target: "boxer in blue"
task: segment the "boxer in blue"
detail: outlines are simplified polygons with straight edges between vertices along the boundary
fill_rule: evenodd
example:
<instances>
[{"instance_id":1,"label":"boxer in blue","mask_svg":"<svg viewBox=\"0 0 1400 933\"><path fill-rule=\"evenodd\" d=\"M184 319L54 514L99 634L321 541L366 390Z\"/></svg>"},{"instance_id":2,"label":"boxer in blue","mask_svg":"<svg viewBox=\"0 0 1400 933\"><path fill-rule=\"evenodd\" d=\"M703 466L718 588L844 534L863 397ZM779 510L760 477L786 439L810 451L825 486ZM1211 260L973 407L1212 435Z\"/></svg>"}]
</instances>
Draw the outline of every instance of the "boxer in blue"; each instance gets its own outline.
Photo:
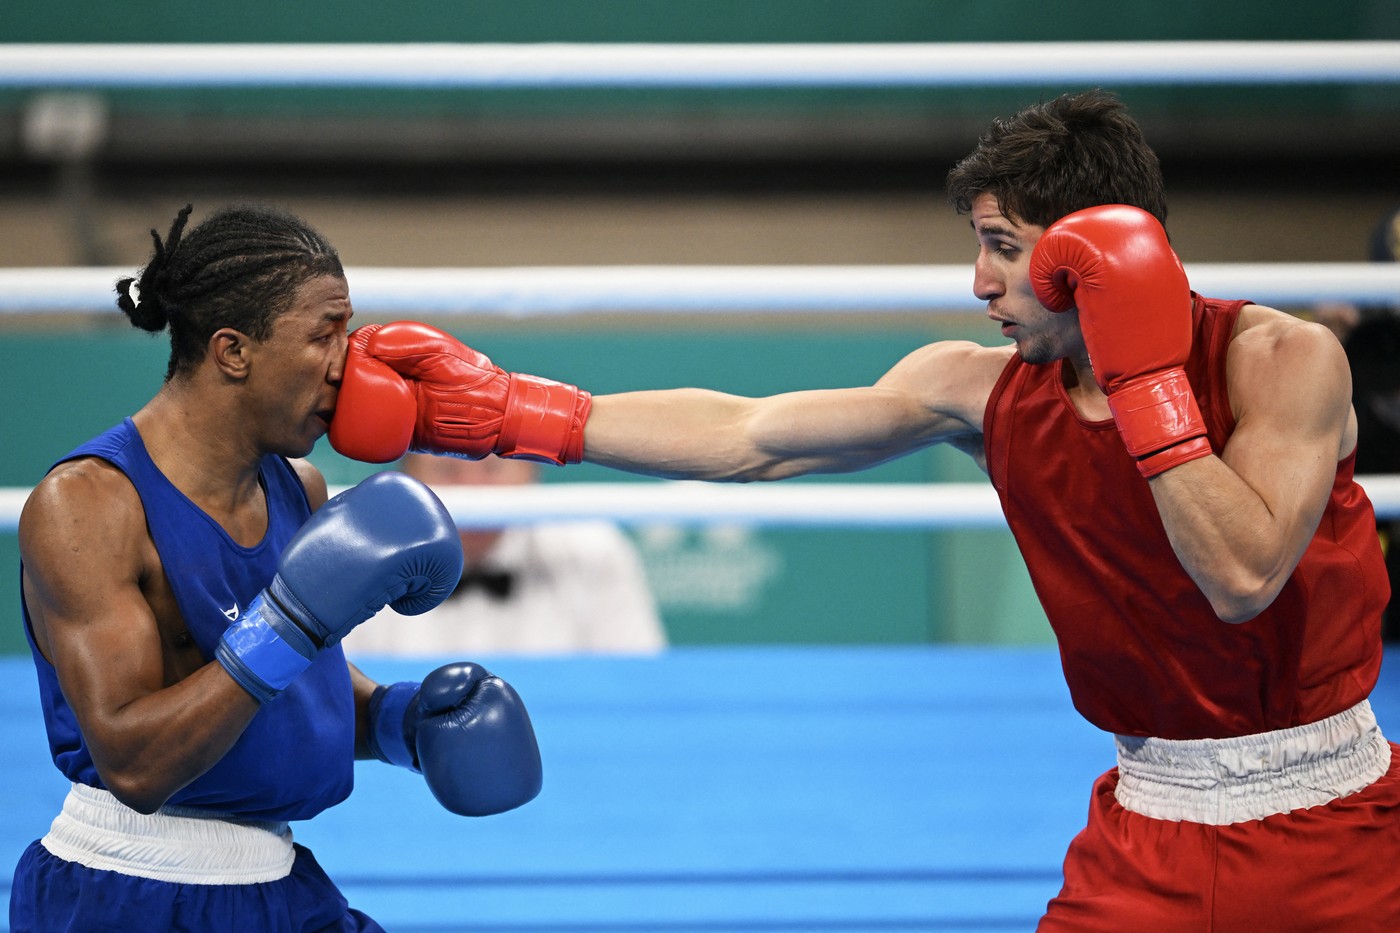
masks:
<instances>
[{"instance_id":1,"label":"boxer in blue","mask_svg":"<svg viewBox=\"0 0 1400 933\"><path fill-rule=\"evenodd\" d=\"M340 638L387 604L408 615L432 608L452 590L463 567L459 539L450 517L428 488L398 473L379 473L329 501L325 479L303 459L332 419L343 370L351 305L340 260L323 238L294 217L263 209L225 209L186 234L187 207L137 279L119 282L119 307L143 330L170 330L171 360L162 389L136 414L62 458L34 489L20 520L24 620L37 672L51 752L73 787L50 831L26 850L15 872L10 911L12 930L381 930L373 920L351 907L287 826L342 801L351 791L354 757L373 757L422 772L436 798L451 812L480 816L521 806L540 791L541 761L525 705L507 684L471 662L445 665L418 683L376 684L344 660Z\"/></svg>"}]
</instances>

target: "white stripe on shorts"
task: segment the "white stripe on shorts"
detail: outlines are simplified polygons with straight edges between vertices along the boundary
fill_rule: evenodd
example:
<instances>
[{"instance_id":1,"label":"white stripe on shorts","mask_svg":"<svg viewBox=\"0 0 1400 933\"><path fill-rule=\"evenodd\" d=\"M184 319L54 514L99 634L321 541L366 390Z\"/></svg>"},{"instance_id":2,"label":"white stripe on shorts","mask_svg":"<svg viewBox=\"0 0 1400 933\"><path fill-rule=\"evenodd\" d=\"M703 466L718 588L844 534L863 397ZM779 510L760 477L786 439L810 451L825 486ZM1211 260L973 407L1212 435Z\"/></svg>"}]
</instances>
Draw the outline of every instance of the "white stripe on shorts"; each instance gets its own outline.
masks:
<instances>
[{"instance_id":1,"label":"white stripe on shorts","mask_svg":"<svg viewBox=\"0 0 1400 933\"><path fill-rule=\"evenodd\" d=\"M122 804L108 791L74 783L42 844L53 856L91 868L168 882L198 884L248 884L279 880L289 875L295 857L289 824L281 821L235 821L192 808L167 806L152 814L142 814Z\"/></svg>"},{"instance_id":2,"label":"white stripe on shorts","mask_svg":"<svg viewBox=\"0 0 1400 933\"><path fill-rule=\"evenodd\" d=\"M1260 819L1298 809L1322 805L1365 788L1388 771L1392 751L1377 724L1368 699L1351 708L1318 722L1283 730L1226 739L1172 740L1116 735L1119 775L1116 798L1125 809L1157 819L1221 825Z\"/></svg>"}]
</instances>

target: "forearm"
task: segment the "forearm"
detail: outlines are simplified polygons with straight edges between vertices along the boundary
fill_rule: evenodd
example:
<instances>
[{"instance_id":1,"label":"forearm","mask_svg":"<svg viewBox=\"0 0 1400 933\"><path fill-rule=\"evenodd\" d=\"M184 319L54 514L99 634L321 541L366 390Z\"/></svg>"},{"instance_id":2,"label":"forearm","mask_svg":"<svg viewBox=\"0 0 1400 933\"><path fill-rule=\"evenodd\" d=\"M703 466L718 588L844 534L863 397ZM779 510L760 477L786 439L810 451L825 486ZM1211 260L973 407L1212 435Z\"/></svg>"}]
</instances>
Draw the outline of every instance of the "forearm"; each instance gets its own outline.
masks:
<instances>
[{"instance_id":1,"label":"forearm","mask_svg":"<svg viewBox=\"0 0 1400 933\"><path fill-rule=\"evenodd\" d=\"M755 400L696 388L643 392L594 397L592 413L585 428L584 460L613 468L665 478L742 482L779 479L811 473L842 473L866 468L931 443L920 423L931 421L922 411L911 413L909 403L894 393L874 388L794 392Z\"/></svg>"},{"instance_id":2,"label":"forearm","mask_svg":"<svg viewBox=\"0 0 1400 933\"><path fill-rule=\"evenodd\" d=\"M1218 457L1208 457L1186 463L1151 479L1150 486L1165 529L1178 560L1223 621L1235 623L1251 620L1273 602L1296 566L1319 516L1313 514L1307 533L1298 533L1298 512L1282 509L1276 513L1245 480Z\"/></svg>"},{"instance_id":3,"label":"forearm","mask_svg":"<svg viewBox=\"0 0 1400 933\"><path fill-rule=\"evenodd\" d=\"M584 431L584 460L633 473L680 479L734 480L752 471L762 458L759 450L746 436L746 425L752 400L705 390L681 389L594 396L592 410Z\"/></svg>"},{"instance_id":4,"label":"forearm","mask_svg":"<svg viewBox=\"0 0 1400 933\"><path fill-rule=\"evenodd\" d=\"M124 803L141 812L153 812L183 788L208 771L232 748L260 707L217 663L209 663L184 680L137 698L105 714L100 721L82 724L99 773L108 789Z\"/></svg>"},{"instance_id":5,"label":"forearm","mask_svg":"<svg viewBox=\"0 0 1400 933\"><path fill-rule=\"evenodd\" d=\"M368 739L368 734L371 727L369 713L370 701L378 684L362 672L353 664L348 664L351 679L355 712L355 758L361 760L374 758Z\"/></svg>"}]
</instances>

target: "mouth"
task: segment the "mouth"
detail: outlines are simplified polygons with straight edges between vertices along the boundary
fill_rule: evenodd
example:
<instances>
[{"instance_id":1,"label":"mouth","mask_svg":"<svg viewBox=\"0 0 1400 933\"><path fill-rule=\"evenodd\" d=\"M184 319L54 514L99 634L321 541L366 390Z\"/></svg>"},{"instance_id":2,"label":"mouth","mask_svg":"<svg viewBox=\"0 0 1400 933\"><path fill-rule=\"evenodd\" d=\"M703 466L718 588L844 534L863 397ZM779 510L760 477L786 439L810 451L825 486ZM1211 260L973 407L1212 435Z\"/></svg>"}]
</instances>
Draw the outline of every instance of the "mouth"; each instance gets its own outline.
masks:
<instances>
[{"instance_id":1,"label":"mouth","mask_svg":"<svg viewBox=\"0 0 1400 933\"><path fill-rule=\"evenodd\" d=\"M319 418L328 429L334 415L334 409L323 409L313 413L314 417Z\"/></svg>"},{"instance_id":2,"label":"mouth","mask_svg":"<svg viewBox=\"0 0 1400 933\"><path fill-rule=\"evenodd\" d=\"M989 313L988 316L991 321L999 326L1003 336L1010 337L1015 331L1018 326L1017 322L1002 318L995 314Z\"/></svg>"}]
</instances>

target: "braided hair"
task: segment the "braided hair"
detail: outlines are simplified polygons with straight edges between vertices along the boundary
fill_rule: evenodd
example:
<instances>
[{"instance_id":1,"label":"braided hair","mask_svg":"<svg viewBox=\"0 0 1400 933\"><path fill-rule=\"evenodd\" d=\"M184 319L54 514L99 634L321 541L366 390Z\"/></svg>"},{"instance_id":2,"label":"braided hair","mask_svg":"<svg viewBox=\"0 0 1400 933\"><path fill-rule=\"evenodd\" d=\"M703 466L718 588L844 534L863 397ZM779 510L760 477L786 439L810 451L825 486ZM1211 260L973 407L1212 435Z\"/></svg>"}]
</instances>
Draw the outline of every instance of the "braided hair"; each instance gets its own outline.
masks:
<instances>
[{"instance_id":1,"label":"braided hair","mask_svg":"<svg viewBox=\"0 0 1400 933\"><path fill-rule=\"evenodd\" d=\"M269 338L275 318L291 308L298 288L311 278L327 275L345 277L338 254L325 238L299 218L276 209L239 205L217 211L186 234L185 228L193 207L189 204L179 212L164 240L153 229L154 253L136 277L121 278L116 284L117 305L137 328L153 333L170 328L171 351L165 381L192 372L204 357L210 338L219 328L231 327L260 342Z\"/></svg>"}]
</instances>

